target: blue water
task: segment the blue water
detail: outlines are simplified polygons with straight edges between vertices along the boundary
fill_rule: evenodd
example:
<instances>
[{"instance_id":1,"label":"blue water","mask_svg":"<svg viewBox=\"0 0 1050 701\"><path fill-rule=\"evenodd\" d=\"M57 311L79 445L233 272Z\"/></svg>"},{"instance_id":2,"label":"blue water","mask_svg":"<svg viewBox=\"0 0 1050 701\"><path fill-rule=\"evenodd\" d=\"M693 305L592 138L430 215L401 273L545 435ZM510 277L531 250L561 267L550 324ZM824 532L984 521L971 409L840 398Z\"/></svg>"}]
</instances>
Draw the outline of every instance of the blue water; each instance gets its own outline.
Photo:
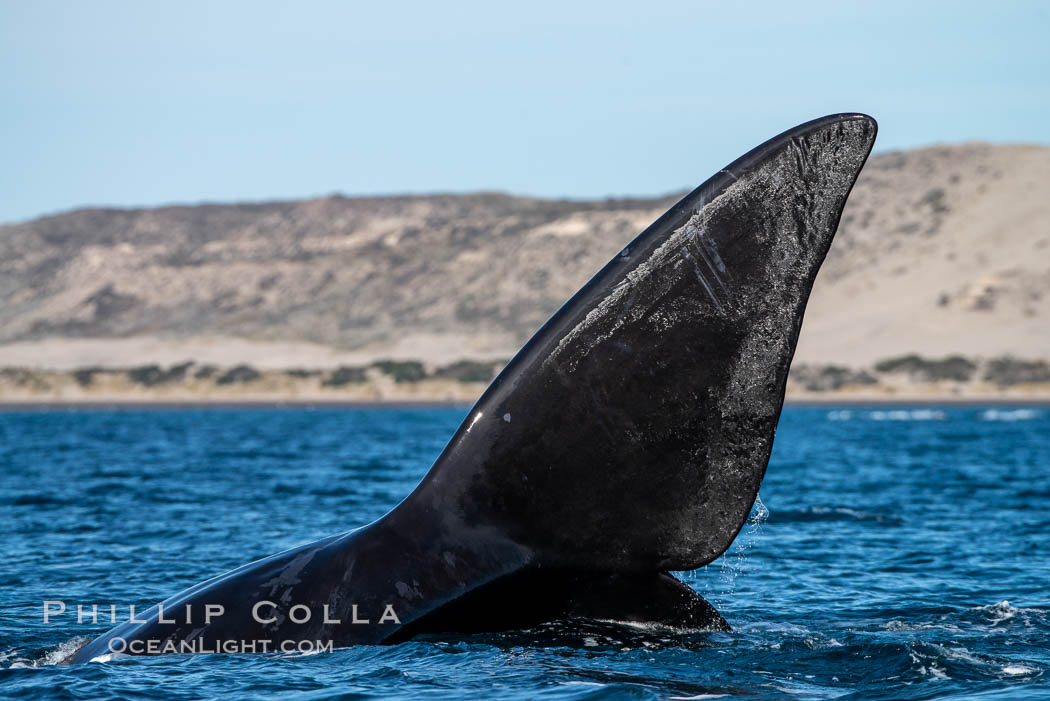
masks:
<instances>
[{"instance_id":1,"label":"blue water","mask_svg":"<svg viewBox=\"0 0 1050 701\"><path fill-rule=\"evenodd\" d=\"M783 415L760 503L727 557L683 577L717 606L736 629L732 633L684 634L598 623L545 626L539 630L338 650L330 654L247 656L202 655L123 659L74 667L53 665L80 642L109 628L108 623L78 625L72 613L42 624L42 601L135 604L141 610L181 588L273 552L367 523L394 506L417 482L465 414L465 409L64 410L0 412L0 529L4 549L0 583L0 693L22 698L164 698L253 697L301 699L385 697L632 698L1050 698L1050 409L787 409Z\"/></svg>"}]
</instances>

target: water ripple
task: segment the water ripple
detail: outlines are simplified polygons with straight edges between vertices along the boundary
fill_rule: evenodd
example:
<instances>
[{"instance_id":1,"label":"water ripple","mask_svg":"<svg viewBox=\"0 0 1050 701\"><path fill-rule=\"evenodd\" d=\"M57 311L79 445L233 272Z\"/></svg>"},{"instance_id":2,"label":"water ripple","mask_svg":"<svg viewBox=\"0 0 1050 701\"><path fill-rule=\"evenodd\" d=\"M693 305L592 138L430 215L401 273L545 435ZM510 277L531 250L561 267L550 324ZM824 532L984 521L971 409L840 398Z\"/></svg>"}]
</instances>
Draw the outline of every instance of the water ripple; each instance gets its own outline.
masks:
<instances>
[{"instance_id":1,"label":"water ripple","mask_svg":"<svg viewBox=\"0 0 1050 701\"><path fill-rule=\"evenodd\" d=\"M836 410L789 408L782 418L771 463L753 517L725 557L681 577L717 605L735 629L730 633L703 633L580 620L555 622L529 630L470 636L432 636L395 646L363 646L314 655L124 657L70 668L60 662L107 625L77 625L74 616L45 626L40 618L43 599L133 603L141 607L228 568L313 539L363 525L383 514L413 488L466 412L460 409L106 411L0 412L0 503L6 567L0 570L0 682L3 694L21 698L463 698L616 699L805 698L819 699L1050 698L1050 518L1050 413L1041 408L854 408Z\"/></svg>"}]
</instances>

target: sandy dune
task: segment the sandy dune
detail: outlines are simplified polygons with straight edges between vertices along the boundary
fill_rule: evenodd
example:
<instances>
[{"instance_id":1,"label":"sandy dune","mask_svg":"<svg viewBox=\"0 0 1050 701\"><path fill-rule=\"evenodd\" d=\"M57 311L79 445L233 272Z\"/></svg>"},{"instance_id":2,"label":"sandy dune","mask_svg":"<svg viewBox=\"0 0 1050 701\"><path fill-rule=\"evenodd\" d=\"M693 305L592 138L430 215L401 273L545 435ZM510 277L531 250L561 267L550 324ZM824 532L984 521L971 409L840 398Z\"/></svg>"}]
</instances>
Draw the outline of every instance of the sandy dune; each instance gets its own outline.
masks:
<instances>
[{"instance_id":1,"label":"sandy dune","mask_svg":"<svg viewBox=\"0 0 1050 701\"><path fill-rule=\"evenodd\" d=\"M421 197L352 198L131 210L80 210L0 228L0 365L42 368L115 367L195 361L226 366L244 363L265 369L363 365L380 358L419 359L431 368L460 358L505 359L599 267L670 204L675 198L596 201L556 201L477 194ZM1050 358L1050 148L973 143L877 155L866 167L846 210L838 236L813 292L796 362L864 367L900 354Z\"/></svg>"}]
</instances>

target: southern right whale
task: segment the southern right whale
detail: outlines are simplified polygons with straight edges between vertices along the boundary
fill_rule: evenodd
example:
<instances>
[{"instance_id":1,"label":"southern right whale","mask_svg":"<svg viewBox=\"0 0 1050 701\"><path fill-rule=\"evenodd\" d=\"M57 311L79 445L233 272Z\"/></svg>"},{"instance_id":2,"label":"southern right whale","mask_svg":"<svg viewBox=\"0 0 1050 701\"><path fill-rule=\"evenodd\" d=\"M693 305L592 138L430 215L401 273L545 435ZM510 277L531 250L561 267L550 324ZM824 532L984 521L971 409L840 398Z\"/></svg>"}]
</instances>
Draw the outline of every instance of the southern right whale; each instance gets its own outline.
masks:
<instances>
[{"instance_id":1,"label":"southern right whale","mask_svg":"<svg viewBox=\"0 0 1050 701\"><path fill-rule=\"evenodd\" d=\"M537 332L486 390L417 488L386 516L368 526L274 555L190 588L84 646L70 661L83 663L112 651L140 654L210 650L264 651L289 641L330 641L338 646L397 642L425 632L464 632L509 629L572 616L659 623L695 628L728 629L715 609L669 573L703 566L725 551L740 531L756 498L770 455L791 362L812 283L832 241L845 201L875 141L876 122L863 114L837 114L802 124L755 148L683 198L614 257Z\"/></svg>"}]
</instances>

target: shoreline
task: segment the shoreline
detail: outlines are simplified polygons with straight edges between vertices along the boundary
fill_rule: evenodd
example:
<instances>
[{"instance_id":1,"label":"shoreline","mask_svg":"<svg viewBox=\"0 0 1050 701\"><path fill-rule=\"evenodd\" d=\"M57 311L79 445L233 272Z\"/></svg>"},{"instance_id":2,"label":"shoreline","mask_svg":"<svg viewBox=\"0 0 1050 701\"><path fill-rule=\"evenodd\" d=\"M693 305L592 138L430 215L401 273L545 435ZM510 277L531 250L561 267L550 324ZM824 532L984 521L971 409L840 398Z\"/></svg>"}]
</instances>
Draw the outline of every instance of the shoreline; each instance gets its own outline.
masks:
<instances>
[{"instance_id":1,"label":"shoreline","mask_svg":"<svg viewBox=\"0 0 1050 701\"><path fill-rule=\"evenodd\" d=\"M449 399L382 400L326 399L311 400L298 398L276 399L115 399L58 400L40 399L0 400L0 412L15 412L23 410L78 410L187 410L322 409L407 409L460 408L467 411L474 402ZM964 397L952 396L930 397L812 397L786 398L784 407L841 409L845 408L882 408L891 407L914 408L949 408L954 409L992 407L1050 407L1050 396L1024 397L1010 396Z\"/></svg>"},{"instance_id":2,"label":"shoreline","mask_svg":"<svg viewBox=\"0 0 1050 701\"><path fill-rule=\"evenodd\" d=\"M340 366L332 368L307 368L263 369L244 364L220 366L187 361L170 366L144 365L123 368L94 366L70 370L0 367L0 408L53 407L94 408L117 407L145 408L242 407L468 407L474 404L506 364L502 361L464 359L446 366L432 368L419 360L380 360L366 366ZM968 359L960 355L933 359L910 355L885 360L870 368L794 364L786 382L786 402L790 406L1018 406L1050 404L1050 361L1014 358Z\"/></svg>"}]
</instances>

